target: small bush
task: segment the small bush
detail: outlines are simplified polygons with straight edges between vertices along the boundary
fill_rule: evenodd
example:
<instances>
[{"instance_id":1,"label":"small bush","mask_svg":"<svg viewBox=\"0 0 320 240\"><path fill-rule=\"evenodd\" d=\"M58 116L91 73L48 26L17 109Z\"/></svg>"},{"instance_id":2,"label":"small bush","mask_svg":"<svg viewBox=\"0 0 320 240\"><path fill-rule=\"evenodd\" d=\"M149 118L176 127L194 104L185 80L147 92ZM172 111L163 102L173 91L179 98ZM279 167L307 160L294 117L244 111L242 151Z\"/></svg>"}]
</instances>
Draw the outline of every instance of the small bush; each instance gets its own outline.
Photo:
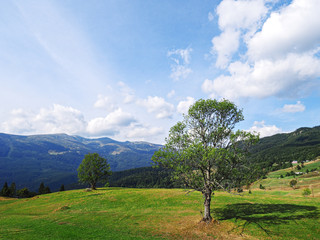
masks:
<instances>
[{"instance_id":1,"label":"small bush","mask_svg":"<svg viewBox=\"0 0 320 240\"><path fill-rule=\"evenodd\" d=\"M289 185L290 185L294 190L297 183L297 180L294 179L290 181Z\"/></svg>"},{"instance_id":2,"label":"small bush","mask_svg":"<svg viewBox=\"0 0 320 240\"><path fill-rule=\"evenodd\" d=\"M302 194L303 196L307 196L311 195L311 190L309 188L305 188L307 189L304 189Z\"/></svg>"}]
</instances>

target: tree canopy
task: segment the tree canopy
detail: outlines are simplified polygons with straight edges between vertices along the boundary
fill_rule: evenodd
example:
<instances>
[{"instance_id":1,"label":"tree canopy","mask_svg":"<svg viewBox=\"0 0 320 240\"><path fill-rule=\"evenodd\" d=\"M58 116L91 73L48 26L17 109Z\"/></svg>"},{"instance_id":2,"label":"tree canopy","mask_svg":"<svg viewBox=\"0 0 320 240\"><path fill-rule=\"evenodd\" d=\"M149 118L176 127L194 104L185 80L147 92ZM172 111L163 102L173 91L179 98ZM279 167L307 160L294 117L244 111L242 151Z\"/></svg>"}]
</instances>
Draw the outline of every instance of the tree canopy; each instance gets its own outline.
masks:
<instances>
[{"instance_id":1,"label":"tree canopy","mask_svg":"<svg viewBox=\"0 0 320 240\"><path fill-rule=\"evenodd\" d=\"M100 157L98 153L96 153L90 154L90 153L86 155L85 156L82 162L79 166L77 170L78 170L78 177L80 182L85 183L89 183L92 189L96 189L96 184L99 182L107 181L107 177L112 174L111 173L110 166L105 158Z\"/></svg>"},{"instance_id":2,"label":"tree canopy","mask_svg":"<svg viewBox=\"0 0 320 240\"><path fill-rule=\"evenodd\" d=\"M258 140L258 137L250 133L238 130L234 132L235 125L244 119L242 111L236 107L233 103L227 100L218 101L209 99L207 100L200 99L190 107L187 115L184 115L184 120L178 123L171 128L165 146L155 153L152 159L155 164L174 170L175 178L183 182L186 187L202 192L204 199L204 212L203 221L212 221L210 210L211 197L216 189L223 189L229 191L235 188L240 188L248 178L250 172L248 166L246 156L248 148L251 144Z\"/></svg>"}]
</instances>

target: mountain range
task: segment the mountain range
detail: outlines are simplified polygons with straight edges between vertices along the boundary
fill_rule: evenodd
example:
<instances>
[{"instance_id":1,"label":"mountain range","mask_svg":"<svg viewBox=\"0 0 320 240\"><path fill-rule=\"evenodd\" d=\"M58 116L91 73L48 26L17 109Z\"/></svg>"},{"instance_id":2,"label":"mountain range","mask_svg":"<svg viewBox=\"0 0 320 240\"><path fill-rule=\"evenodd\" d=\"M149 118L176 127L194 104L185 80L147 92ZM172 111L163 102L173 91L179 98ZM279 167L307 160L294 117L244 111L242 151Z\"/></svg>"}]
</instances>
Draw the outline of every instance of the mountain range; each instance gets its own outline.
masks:
<instances>
[{"instance_id":1,"label":"mountain range","mask_svg":"<svg viewBox=\"0 0 320 240\"><path fill-rule=\"evenodd\" d=\"M106 138L90 139L77 136L71 136L64 134L36 135L28 136L11 135L2 133L0 136L0 184L6 182L10 183L15 182L18 188L27 187L35 192L42 181L53 190L57 189L63 184L77 182L77 169L86 154L97 152L101 156L107 159L112 171L118 171L141 167L150 166L152 154L162 146L160 145L144 142L121 142Z\"/></svg>"},{"instance_id":2,"label":"mountain range","mask_svg":"<svg viewBox=\"0 0 320 240\"><path fill-rule=\"evenodd\" d=\"M18 188L27 187L31 190L36 191L42 181L54 191L59 189L62 184L68 185L77 182L77 169L85 154L97 152L101 156L107 159L113 172L122 171L114 175L111 180L122 186L126 186L129 181L131 183L136 181L142 185L143 179L147 177L156 178L151 181L157 183L156 175L167 177L167 173L162 171L158 172L149 168L140 169L135 171L124 171L125 170L151 166L151 158L154 152L159 149L161 145L144 142L121 142L106 138L91 139L63 134L23 136L4 134L0 134L0 187L6 182L10 183L15 182ZM291 166L291 161L304 161L314 159L320 155L320 125L312 128L300 128L290 133L277 134L272 136L261 138L258 143L251 148L251 154L249 158L252 163L256 164L257 176L262 176L271 171Z\"/></svg>"}]
</instances>

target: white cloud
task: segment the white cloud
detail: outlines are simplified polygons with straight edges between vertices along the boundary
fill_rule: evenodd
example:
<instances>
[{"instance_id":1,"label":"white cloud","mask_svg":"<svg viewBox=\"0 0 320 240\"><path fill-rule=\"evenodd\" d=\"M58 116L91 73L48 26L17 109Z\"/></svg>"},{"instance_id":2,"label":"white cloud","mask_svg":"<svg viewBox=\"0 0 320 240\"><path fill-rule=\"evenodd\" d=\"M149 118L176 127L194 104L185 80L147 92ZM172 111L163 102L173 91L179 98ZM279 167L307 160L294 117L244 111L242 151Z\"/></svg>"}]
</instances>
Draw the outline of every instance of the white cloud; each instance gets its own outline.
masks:
<instances>
[{"instance_id":1,"label":"white cloud","mask_svg":"<svg viewBox=\"0 0 320 240\"><path fill-rule=\"evenodd\" d=\"M291 4L277 12L273 12L264 24L262 30L253 36L248 43L248 56L253 60L263 59L267 58L270 59L282 58L284 55L292 53L302 53L311 51L319 46L320 42L320 20L319 16L320 2L319 0L294 0Z\"/></svg>"},{"instance_id":2,"label":"white cloud","mask_svg":"<svg viewBox=\"0 0 320 240\"><path fill-rule=\"evenodd\" d=\"M132 103L135 99L135 97L134 90L132 89L127 85L123 82L119 81L121 82L118 82L118 86L120 87L120 93L123 97L123 103L127 104Z\"/></svg>"},{"instance_id":3,"label":"white cloud","mask_svg":"<svg viewBox=\"0 0 320 240\"><path fill-rule=\"evenodd\" d=\"M268 18L262 23L269 9L263 5L263 1L241 1L223 0L216 10L219 16L219 26L223 31L220 36L213 38L213 51L218 54L216 65L227 69L227 73L219 76L212 80L206 79L202 85L202 90L212 96L218 96L233 99L244 97L254 97L263 98L271 96L288 97L302 97L319 86L320 68L320 61L319 57L320 49L320 18L317 17L320 4L318 0L307 1L295 0L290 4L272 12ZM236 62L231 62L233 54L238 50L238 39L242 39L248 50ZM231 31L239 31L239 38Z\"/></svg>"},{"instance_id":4,"label":"white cloud","mask_svg":"<svg viewBox=\"0 0 320 240\"><path fill-rule=\"evenodd\" d=\"M260 25L263 18L269 10L265 6L263 0L246 0L242 1L224 0L219 5L216 11L219 17L219 28L223 31L220 35L213 38L212 41L213 46L211 52L213 54L217 54L216 66L222 68L226 68L231 60L234 53L238 50L239 46L240 36L242 35L246 39L253 34Z\"/></svg>"},{"instance_id":5,"label":"white cloud","mask_svg":"<svg viewBox=\"0 0 320 240\"><path fill-rule=\"evenodd\" d=\"M101 95L100 93L97 100L94 104L94 106L95 108L106 109L110 111L114 110L115 106L114 102L113 101L110 97Z\"/></svg>"},{"instance_id":6,"label":"white cloud","mask_svg":"<svg viewBox=\"0 0 320 240\"><path fill-rule=\"evenodd\" d=\"M119 108L105 117L101 117L93 119L88 122L87 131L90 135L114 135L120 131L122 126L123 127L128 126L132 123L136 121L136 119L129 113L123 112L121 108Z\"/></svg>"},{"instance_id":7,"label":"white cloud","mask_svg":"<svg viewBox=\"0 0 320 240\"><path fill-rule=\"evenodd\" d=\"M216 65L217 67L224 68L227 66L230 61L233 54L238 50L240 33L239 31L232 30L228 30L226 31L225 31L219 36L213 38L212 41L213 46L211 52L214 54L216 52L218 56L217 58Z\"/></svg>"},{"instance_id":8,"label":"white cloud","mask_svg":"<svg viewBox=\"0 0 320 240\"><path fill-rule=\"evenodd\" d=\"M159 127L141 126L135 126L130 129L126 135L126 137L131 138L144 140L148 137L150 137L158 135L163 133L164 132L163 128Z\"/></svg>"},{"instance_id":9,"label":"white cloud","mask_svg":"<svg viewBox=\"0 0 320 240\"><path fill-rule=\"evenodd\" d=\"M256 28L260 23L263 17L268 11L267 7L264 4L264 0L244 0L240 1L232 0L223 0L219 5L216 10L219 17L219 26L221 30L232 29L245 29Z\"/></svg>"},{"instance_id":10,"label":"white cloud","mask_svg":"<svg viewBox=\"0 0 320 240\"><path fill-rule=\"evenodd\" d=\"M296 104L285 104L282 110L284 112L292 113L301 112L305 111L305 106L299 101L298 100Z\"/></svg>"},{"instance_id":11,"label":"white cloud","mask_svg":"<svg viewBox=\"0 0 320 240\"><path fill-rule=\"evenodd\" d=\"M175 107L171 104L165 101L163 98L155 96L155 97L148 96L148 98L143 100L139 100L137 103L147 108L148 112L151 113L156 113L156 118L160 118L158 119L165 118L171 118L173 114L174 108Z\"/></svg>"},{"instance_id":12,"label":"white cloud","mask_svg":"<svg viewBox=\"0 0 320 240\"><path fill-rule=\"evenodd\" d=\"M190 55L192 51L192 48L189 48L189 47L185 49L178 49L170 51L169 51L167 55L170 57L172 56L176 56L171 58L178 64L188 64L189 64L191 59L191 57ZM181 58L182 62L182 63L180 61Z\"/></svg>"},{"instance_id":13,"label":"white cloud","mask_svg":"<svg viewBox=\"0 0 320 240\"><path fill-rule=\"evenodd\" d=\"M241 97L255 97L262 98L270 96L275 96L298 97L302 96L312 89L317 83L316 78L320 76L320 60L313 56L307 54L303 55L295 55L291 54L285 58L276 61L266 60L261 60L256 62L251 66L247 63L237 62L231 63L228 69L230 75L222 75L213 80L205 80L201 88L207 93L211 93L228 98L233 99Z\"/></svg>"},{"instance_id":14,"label":"white cloud","mask_svg":"<svg viewBox=\"0 0 320 240\"><path fill-rule=\"evenodd\" d=\"M274 125L265 125L265 121L260 121L262 122L256 121L255 121L253 125L249 130L251 132L259 133L261 138L262 137L271 136L282 132L282 129L279 128Z\"/></svg>"},{"instance_id":15,"label":"white cloud","mask_svg":"<svg viewBox=\"0 0 320 240\"><path fill-rule=\"evenodd\" d=\"M177 111L182 114L187 114L188 112L189 107L195 102L195 99L191 97L186 97L188 98L184 101L180 101L177 106Z\"/></svg>"},{"instance_id":16,"label":"white cloud","mask_svg":"<svg viewBox=\"0 0 320 240\"><path fill-rule=\"evenodd\" d=\"M5 132L14 133L57 133L80 134L85 132L86 122L82 113L78 110L71 107L62 106L54 103L53 108L49 109L43 108L37 114L30 112L24 111L20 109L12 111L12 119L6 122L4 122L2 126Z\"/></svg>"},{"instance_id":17,"label":"white cloud","mask_svg":"<svg viewBox=\"0 0 320 240\"><path fill-rule=\"evenodd\" d=\"M171 72L170 76L173 80L178 81L178 80L187 78L190 73L192 73L192 69L188 67L189 63L190 65L192 48L187 47L189 48L184 49L180 49L174 50L168 52L167 55L169 57L173 60L174 64L171 64Z\"/></svg>"},{"instance_id":18,"label":"white cloud","mask_svg":"<svg viewBox=\"0 0 320 240\"><path fill-rule=\"evenodd\" d=\"M171 67L172 73L170 74L170 78L171 78L176 81L179 81L181 79L186 79L191 72L192 74L192 70L189 68L183 65L174 65Z\"/></svg>"}]
</instances>

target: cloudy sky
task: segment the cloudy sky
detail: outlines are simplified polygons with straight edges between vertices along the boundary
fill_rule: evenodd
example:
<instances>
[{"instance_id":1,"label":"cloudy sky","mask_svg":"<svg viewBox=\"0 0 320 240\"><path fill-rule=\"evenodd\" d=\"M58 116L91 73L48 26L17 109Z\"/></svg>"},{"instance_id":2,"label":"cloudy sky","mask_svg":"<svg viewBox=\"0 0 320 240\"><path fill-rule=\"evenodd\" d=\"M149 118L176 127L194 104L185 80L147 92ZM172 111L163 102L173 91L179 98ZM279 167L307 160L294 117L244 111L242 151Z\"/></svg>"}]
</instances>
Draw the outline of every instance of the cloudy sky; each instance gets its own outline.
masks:
<instances>
[{"instance_id":1,"label":"cloudy sky","mask_svg":"<svg viewBox=\"0 0 320 240\"><path fill-rule=\"evenodd\" d=\"M244 111L245 120L238 125L240 129L257 131L263 136L292 131L300 127L312 127L320 124L320 0L314 0L224 0L220 1L210 0L161 0L99 0L83 1L71 0L57 1L9 0L0 2L0 81L1 85L0 132L24 135L50 133L64 133L89 137L109 137L122 141L148 141L163 144L168 131L182 116L193 102L201 98L229 99Z\"/></svg>"}]
</instances>

